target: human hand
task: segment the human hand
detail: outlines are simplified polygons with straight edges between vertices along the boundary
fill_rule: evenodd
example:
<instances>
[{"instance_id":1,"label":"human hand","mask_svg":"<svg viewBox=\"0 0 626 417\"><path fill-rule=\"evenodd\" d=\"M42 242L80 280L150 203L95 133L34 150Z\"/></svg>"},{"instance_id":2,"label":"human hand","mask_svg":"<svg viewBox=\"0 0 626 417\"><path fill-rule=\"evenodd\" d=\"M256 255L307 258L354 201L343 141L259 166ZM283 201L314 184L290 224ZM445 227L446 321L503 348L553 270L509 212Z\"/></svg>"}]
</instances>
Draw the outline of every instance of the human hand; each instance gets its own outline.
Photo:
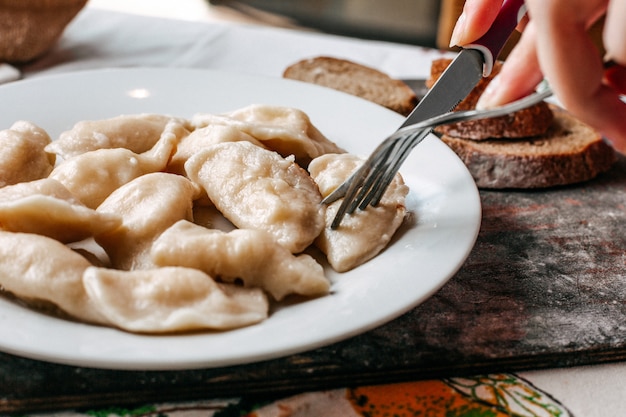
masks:
<instances>
[{"instance_id":1,"label":"human hand","mask_svg":"<svg viewBox=\"0 0 626 417\"><path fill-rule=\"evenodd\" d=\"M581 120L591 125L612 141L618 150L626 151L626 104L620 100L619 94L626 94L626 25L622 24L626 17L626 0L526 0L530 19L522 23L519 29L523 29L522 37L507 59L500 73L490 84L479 103L480 107L492 107L512 101L530 93L543 78L547 78L553 90L565 108ZM468 0L453 32L451 44L463 46L477 39L486 32L495 18L502 4L502 0ZM603 58L587 32L588 28L602 15L606 15L603 38L608 57L617 64L605 71Z\"/></svg>"}]
</instances>

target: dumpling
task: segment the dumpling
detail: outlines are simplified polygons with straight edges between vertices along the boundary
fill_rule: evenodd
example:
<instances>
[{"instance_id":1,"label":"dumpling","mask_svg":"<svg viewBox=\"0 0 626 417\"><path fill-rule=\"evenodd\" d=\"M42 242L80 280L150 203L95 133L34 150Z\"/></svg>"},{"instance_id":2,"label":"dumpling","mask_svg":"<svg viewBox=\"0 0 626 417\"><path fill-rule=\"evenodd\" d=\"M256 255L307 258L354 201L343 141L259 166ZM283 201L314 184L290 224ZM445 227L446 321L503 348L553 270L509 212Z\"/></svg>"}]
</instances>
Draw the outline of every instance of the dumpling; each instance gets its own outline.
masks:
<instances>
[{"instance_id":1,"label":"dumpling","mask_svg":"<svg viewBox=\"0 0 626 417\"><path fill-rule=\"evenodd\" d=\"M161 233L179 220L193 220L193 202L200 194L200 188L184 177L179 175L163 173L150 173L137 178L117 189L97 208L97 212L102 213L116 214L122 217L122 226L110 232L96 236L96 241L105 250L111 261L112 267L125 270L138 269L145 269L153 267L149 253L152 243Z\"/></svg>"},{"instance_id":2,"label":"dumpling","mask_svg":"<svg viewBox=\"0 0 626 417\"><path fill-rule=\"evenodd\" d=\"M94 308L86 293L82 283L83 272L92 265L83 257L58 241L43 236L32 234L4 232L0 231L0 288L13 294L21 299L38 306L43 306L49 309L50 304L75 318L92 323L107 323L106 319Z\"/></svg>"},{"instance_id":3,"label":"dumpling","mask_svg":"<svg viewBox=\"0 0 626 417\"><path fill-rule=\"evenodd\" d=\"M168 172L180 174L184 174L184 163L192 156L196 153L214 144L225 142L247 141L263 148L264 145L248 134L230 125L213 124L197 129L181 140L174 155L167 168Z\"/></svg>"},{"instance_id":4,"label":"dumpling","mask_svg":"<svg viewBox=\"0 0 626 417\"><path fill-rule=\"evenodd\" d=\"M324 209L318 188L307 172L290 159L282 158L278 153L260 148L247 142L234 142L214 145L192 157L185 165L185 169L190 179L203 187L211 200L224 216L239 228L248 228L268 231L281 244L294 253L299 253L311 244L324 227Z\"/></svg>"},{"instance_id":5,"label":"dumpling","mask_svg":"<svg viewBox=\"0 0 626 417\"><path fill-rule=\"evenodd\" d=\"M338 200L327 207L326 214L326 226L315 242L316 246L325 253L330 264L337 272L345 272L367 261L377 255L389 242L395 232L402 223L406 212L405 198L408 193L408 188L404 183L400 175L396 176L376 207L369 206L364 210L358 210L351 214L344 217L340 226L334 230L329 228L343 199ZM364 161L358 157L348 154L329 155L319 157L310 163L309 168L311 175L318 185L323 196L327 196L346 180Z\"/></svg>"},{"instance_id":6,"label":"dumpling","mask_svg":"<svg viewBox=\"0 0 626 417\"><path fill-rule=\"evenodd\" d=\"M176 147L180 131L185 128L177 122L170 122L166 127L159 140L151 150L138 154L126 148L100 149L83 153L62 162L50 173L49 177L57 180L63 184L82 202L87 206L95 209L117 188L144 174L161 171L165 168Z\"/></svg>"},{"instance_id":7,"label":"dumpling","mask_svg":"<svg viewBox=\"0 0 626 417\"><path fill-rule=\"evenodd\" d=\"M47 236L66 243L79 241L96 235L114 230L121 226L122 220L117 213L100 213L85 206L72 195L62 184L53 179L46 178L40 180L25 182L0 188L0 229L7 231L33 233Z\"/></svg>"},{"instance_id":8,"label":"dumpling","mask_svg":"<svg viewBox=\"0 0 626 417\"><path fill-rule=\"evenodd\" d=\"M66 160L80 154L98 149L117 148L125 148L137 153L142 153L151 149L160 138L167 124L174 119L184 126L190 127L185 120L164 115L148 114L140 114L136 115L124 115L106 119L90 121L81 121L75 124L71 130L62 133L58 139L46 146L46 151L54 153Z\"/></svg>"},{"instance_id":9,"label":"dumpling","mask_svg":"<svg viewBox=\"0 0 626 417\"><path fill-rule=\"evenodd\" d=\"M85 271L83 278L84 287L98 310L112 324L123 329L134 332L164 333L206 329L225 330L250 325L264 320L268 315L268 302L262 290L245 288L216 283L207 275L199 270L174 267L135 271L122 271L91 267Z\"/></svg>"},{"instance_id":10,"label":"dumpling","mask_svg":"<svg viewBox=\"0 0 626 417\"><path fill-rule=\"evenodd\" d=\"M54 155L43 150L51 141L50 137L44 130L29 122L19 120L8 129L0 131L0 187L45 178L53 169L56 157Z\"/></svg>"},{"instance_id":11,"label":"dumpling","mask_svg":"<svg viewBox=\"0 0 626 417\"><path fill-rule=\"evenodd\" d=\"M286 157L294 155L299 165L306 166L314 158L327 153L340 153L344 151L322 134L312 123L307 114L300 110L288 107L264 105L253 105L222 115L197 114L190 120L195 127L202 127L214 124L229 124L254 137L267 147Z\"/></svg>"},{"instance_id":12,"label":"dumpling","mask_svg":"<svg viewBox=\"0 0 626 417\"><path fill-rule=\"evenodd\" d=\"M155 242L151 251L154 263L160 266L181 266L199 269L211 276L230 282L241 280L246 287L260 287L270 293L277 301L289 294L296 294L308 296L318 296L328 293L330 285L324 274L323 268L310 256L306 254L295 256L288 250L277 243L269 233L260 230L236 229L228 233L199 226L187 221L180 221L164 232Z\"/></svg>"}]
</instances>

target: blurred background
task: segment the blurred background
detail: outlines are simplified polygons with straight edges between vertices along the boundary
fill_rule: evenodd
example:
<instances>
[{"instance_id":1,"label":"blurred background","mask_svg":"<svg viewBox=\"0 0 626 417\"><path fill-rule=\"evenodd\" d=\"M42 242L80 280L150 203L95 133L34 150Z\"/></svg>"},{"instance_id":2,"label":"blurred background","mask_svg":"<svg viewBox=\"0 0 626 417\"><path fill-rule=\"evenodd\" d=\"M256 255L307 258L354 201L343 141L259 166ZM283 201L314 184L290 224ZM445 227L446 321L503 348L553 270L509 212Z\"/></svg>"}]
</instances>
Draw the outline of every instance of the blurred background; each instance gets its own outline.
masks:
<instances>
[{"instance_id":1,"label":"blurred background","mask_svg":"<svg viewBox=\"0 0 626 417\"><path fill-rule=\"evenodd\" d=\"M227 20L319 31L329 33L363 38L397 42L430 47L447 48L452 27L461 11L464 0L178 0L174 2L169 0L89 0L90 6L141 14L195 20Z\"/></svg>"},{"instance_id":2,"label":"blurred background","mask_svg":"<svg viewBox=\"0 0 626 417\"><path fill-rule=\"evenodd\" d=\"M230 7L241 11L258 10L285 16L302 26L318 29L325 32L371 39L378 39L430 46L435 46L438 22L441 5L440 0L300 0L296 1L274 0L209 0L212 5Z\"/></svg>"},{"instance_id":3,"label":"blurred background","mask_svg":"<svg viewBox=\"0 0 626 417\"><path fill-rule=\"evenodd\" d=\"M449 42L453 27L462 11L465 0L175 0L102 0L87 0L90 6L148 15L191 20L236 21L240 22L317 31L368 39L396 42L441 49L449 49ZM601 19L591 27L590 33L601 53L604 51L601 33L605 19ZM519 39L519 33L515 32L501 53L500 58L504 59Z\"/></svg>"},{"instance_id":4,"label":"blurred background","mask_svg":"<svg viewBox=\"0 0 626 417\"><path fill-rule=\"evenodd\" d=\"M373 40L389 41L432 48L447 49L453 27L463 8L464 0L0 0L0 58L0 62L16 63L29 61L43 52L56 40L65 26L86 3L89 7L142 15L193 21L230 21L329 33ZM602 52L601 33L603 21L599 21L591 30L598 47ZM520 37L515 32L499 58L504 59Z\"/></svg>"}]
</instances>

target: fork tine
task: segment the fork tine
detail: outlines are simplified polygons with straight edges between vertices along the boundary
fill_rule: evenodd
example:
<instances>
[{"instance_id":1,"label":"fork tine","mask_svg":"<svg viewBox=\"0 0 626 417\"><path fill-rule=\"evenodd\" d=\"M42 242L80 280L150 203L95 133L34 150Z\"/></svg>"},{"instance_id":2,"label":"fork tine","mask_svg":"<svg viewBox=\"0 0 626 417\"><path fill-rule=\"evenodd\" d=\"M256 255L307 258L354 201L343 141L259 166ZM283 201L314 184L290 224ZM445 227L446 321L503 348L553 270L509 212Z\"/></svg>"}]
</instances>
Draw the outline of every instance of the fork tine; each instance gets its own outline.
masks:
<instances>
[{"instance_id":1,"label":"fork tine","mask_svg":"<svg viewBox=\"0 0 626 417\"><path fill-rule=\"evenodd\" d=\"M402 149L406 147L407 137L418 135L415 133L402 136L391 136L381 143L357 171L351 175L349 179L343 183L349 183L349 187L345 193L344 198L335 216L331 225L331 229L336 229L340 224L343 218L347 214L352 214L357 208L364 209L381 188L383 193L390 181L385 179L388 175L389 169L397 171L402 163L397 161L398 156L408 152ZM331 194L324 200L330 200ZM403 162L406 156L400 158ZM332 201L342 197L339 196Z\"/></svg>"},{"instance_id":2,"label":"fork tine","mask_svg":"<svg viewBox=\"0 0 626 417\"><path fill-rule=\"evenodd\" d=\"M394 150L394 154L390 157L385 165L381 175L377 179L373 187L369 190L367 195L360 202L359 208L363 211L368 205L377 206L389 185L398 172L400 167L404 162L414 147L430 133L431 129L425 129L425 130L414 132L400 137Z\"/></svg>"},{"instance_id":3,"label":"fork tine","mask_svg":"<svg viewBox=\"0 0 626 417\"><path fill-rule=\"evenodd\" d=\"M404 146L404 142L401 137L396 143L396 145L383 161L376 166L373 171L366 180L368 187L367 189L362 188L357 203L360 210L364 210L371 201L373 196L379 191L381 187L385 187L386 178L389 171L393 169L394 162L398 154ZM352 204L356 206L357 204Z\"/></svg>"},{"instance_id":4,"label":"fork tine","mask_svg":"<svg viewBox=\"0 0 626 417\"><path fill-rule=\"evenodd\" d=\"M375 206L379 203L387 188L412 150L426 137L435 126L469 120L502 116L530 106L543 100L552 94L549 86L544 80L535 93L512 103L494 109L482 110L472 110L446 113L399 129L383 141L374 151L361 167L357 170L339 187L321 202L329 204L343 197L344 200L340 206L331 225L331 229L336 229L345 215L353 213L358 208L363 210L369 205Z\"/></svg>"},{"instance_id":5,"label":"fork tine","mask_svg":"<svg viewBox=\"0 0 626 417\"><path fill-rule=\"evenodd\" d=\"M386 170L384 175L380 181L378 181L376 188L365 198L361 204L360 208L365 209L368 204L374 206L378 205L390 183L391 183L406 159L415 147L430 133L432 129L426 129L404 136L401 145L397 151L397 155L394 155L392 162Z\"/></svg>"},{"instance_id":6,"label":"fork tine","mask_svg":"<svg viewBox=\"0 0 626 417\"><path fill-rule=\"evenodd\" d=\"M347 211L348 214L352 214L358 206L361 210L362 209L361 205L364 199L367 199L370 194L378 187L387 170L389 165L389 161L393 161L394 157L397 152L396 148L399 142L397 139L389 147L385 152L380 154L377 160L368 161L370 168L369 172L366 175L360 189L353 199Z\"/></svg>"},{"instance_id":7,"label":"fork tine","mask_svg":"<svg viewBox=\"0 0 626 417\"><path fill-rule=\"evenodd\" d=\"M352 185L357 182L360 187L367 174L364 171L372 168L371 167L387 149L390 145L392 141L388 138L382 142L377 147L370 155L368 159L361 167L351 174L349 178L344 181L340 186L322 200L322 204L330 204L346 196ZM354 192L352 196L353 198L355 193Z\"/></svg>"},{"instance_id":8,"label":"fork tine","mask_svg":"<svg viewBox=\"0 0 626 417\"><path fill-rule=\"evenodd\" d=\"M364 210L369 204L373 206L377 205L402 164L412 150L421 140L427 136L431 129L425 129L398 137L392 136L381 143L363 164L342 185L350 184L342 198L344 198L331 224L331 229L337 229L346 214L352 214L357 208ZM332 203L343 196L332 196L339 188L323 200L324 203Z\"/></svg>"},{"instance_id":9,"label":"fork tine","mask_svg":"<svg viewBox=\"0 0 626 417\"><path fill-rule=\"evenodd\" d=\"M365 182L371 177L372 170L377 168L379 163L386 160L392 150L397 138L387 139L380 144L363 164L337 189L323 200L322 203L329 204L343 197L344 198L335 216L331 225L331 229L335 229L340 225L341 221L346 214L354 212L358 203L363 197L357 198L357 196L364 188L366 192L369 187ZM344 190L339 189L344 188Z\"/></svg>"},{"instance_id":10,"label":"fork tine","mask_svg":"<svg viewBox=\"0 0 626 417\"><path fill-rule=\"evenodd\" d=\"M349 186L337 211L331 225L331 229L337 229L346 213L352 201L364 179L366 174L362 174L359 169L349 178L354 178L349 184ZM361 167L361 168L365 167L365 164Z\"/></svg>"}]
</instances>

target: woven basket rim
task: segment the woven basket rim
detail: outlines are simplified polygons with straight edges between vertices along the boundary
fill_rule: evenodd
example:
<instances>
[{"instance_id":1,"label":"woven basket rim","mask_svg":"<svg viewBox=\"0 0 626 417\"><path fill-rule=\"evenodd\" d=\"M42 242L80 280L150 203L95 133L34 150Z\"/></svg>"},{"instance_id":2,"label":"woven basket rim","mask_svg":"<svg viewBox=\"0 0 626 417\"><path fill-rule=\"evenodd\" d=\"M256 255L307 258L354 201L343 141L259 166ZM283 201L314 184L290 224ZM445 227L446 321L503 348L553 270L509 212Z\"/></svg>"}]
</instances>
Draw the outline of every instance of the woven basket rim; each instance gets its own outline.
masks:
<instances>
[{"instance_id":1,"label":"woven basket rim","mask_svg":"<svg viewBox=\"0 0 626 417\"><path fill-rule=\"evenodd\" d=\"M50 9L73 7L82 7L86 4L88 0L0 0L0 9L30 9L34 12L41 8Z\"/></svg>"},{"instance_id":2,"label":"woven basket rim","mask_svg":"<svg viewBox=\"0 0 626 417\"><path fill-rule=\"evenodd\" d=\"M55 43L69 22L77 15L87 2L87 0L0 0L0 18L7 23L0 27L0 62L18 63L30 61L43 54Z\"/></svg>"}]
</instances>

